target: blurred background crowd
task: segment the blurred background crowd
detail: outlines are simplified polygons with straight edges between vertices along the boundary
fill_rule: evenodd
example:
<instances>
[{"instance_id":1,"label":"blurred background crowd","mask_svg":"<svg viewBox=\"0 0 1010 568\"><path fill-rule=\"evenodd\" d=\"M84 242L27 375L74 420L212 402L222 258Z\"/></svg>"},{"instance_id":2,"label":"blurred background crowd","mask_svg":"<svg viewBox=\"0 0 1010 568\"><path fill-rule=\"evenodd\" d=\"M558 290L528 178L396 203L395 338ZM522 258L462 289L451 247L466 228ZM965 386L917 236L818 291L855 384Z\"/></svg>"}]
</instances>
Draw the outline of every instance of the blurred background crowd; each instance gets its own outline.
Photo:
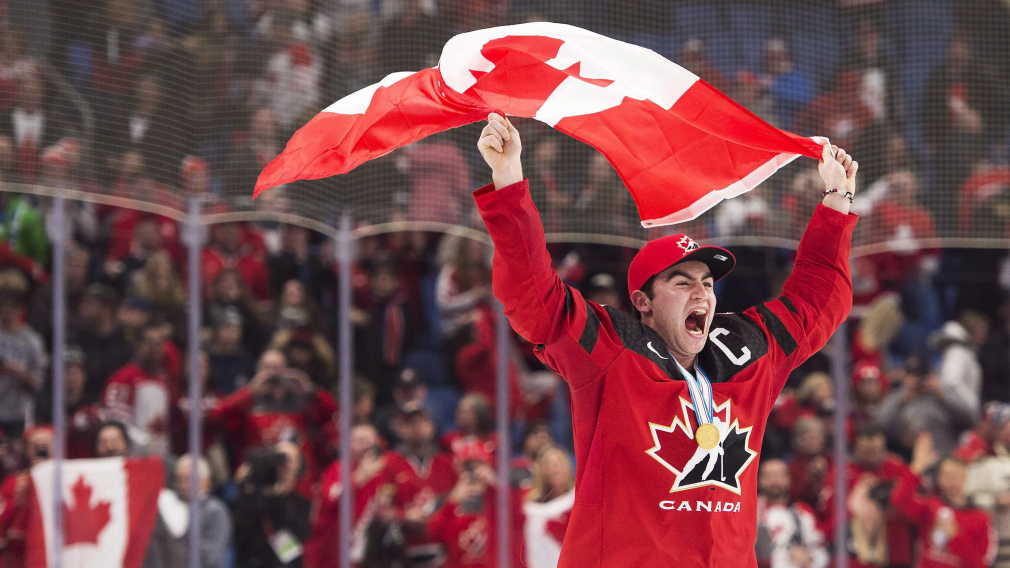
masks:
<instances>
[{"instance_id":1,"label":"blurred background crowd","mask_svg":"<svg viewBox=\"0 0 1010 568\"><path fill-rule=\"evenodd\" d=\"M496 487L512 489L514 566L555 566L574 496L570 402L566 384L537 361L530 346L511 334L508 360L512 445L500 448L494 430L496 343L488 245L479 240L418 229L357 238L353 275L354 392L350 455L339 455L336 397L338 322L334 242L302 226L265 220L207 225L201 234L200 287L188 285L185 226L177 222L188 198L200 196L208 212L246 210L257 175L295 129L332 102L393 72L434 66L444 41L458 32L537 19L571 23L654 49L694 72L776 127L829 137L860 160L856 257L851 260L856 297L841 349L816 355L793 374L768 424L760 467L759 562L772 567L823 568L841 546L855 567L1010 566L1010 329L1008 325L1010 186L1007 124L1010 119L1010 6L1004 0L783 0L694 2L685 0L0 0L0 323L0 561L5 568L23 565L26 469L52 456L52 417L65 413L69 458L158 454L169 464L166 485L188 499L188 471L199 468L203 514L200 557L203 567L337 566L338 498L348 482L355 488L352 558L359 567L496 566ZM523 121L524 165L548 233L576 236L549 246L561 278L596 302L627 307L626 266L635 250L585 236L645 238L627 190L601 154L538 123ZM423 141L332 180L268 191L255 207L332 223L347 208L362 225L391 221L475 227L471 191L490 180L475 148L478 124ZM686 229L696 239L729 239L739 267L717 286L720 311L738 311L775 296L792 265L791 249L821 193L815 163L799 160L753 192L727 202ZM839 355L849 375L847 537L836 543L832 426ZM64 361L52 361L52 239L66 240L69 345ZM187 295L202 295L201 400L189 400L186 389ZM187 529L159 518L144 566L186 566ZM49 200L33 187L78 191L65 226L53 226ZM203 411L202 456L185 456L191 405ZM53 408L50 375L57 364L66 371L66 408ZM352 480L340 479L340 460L350 460ZM510 463L509 479L495 475L499 459Z\"/></svg>"}]
</instances>

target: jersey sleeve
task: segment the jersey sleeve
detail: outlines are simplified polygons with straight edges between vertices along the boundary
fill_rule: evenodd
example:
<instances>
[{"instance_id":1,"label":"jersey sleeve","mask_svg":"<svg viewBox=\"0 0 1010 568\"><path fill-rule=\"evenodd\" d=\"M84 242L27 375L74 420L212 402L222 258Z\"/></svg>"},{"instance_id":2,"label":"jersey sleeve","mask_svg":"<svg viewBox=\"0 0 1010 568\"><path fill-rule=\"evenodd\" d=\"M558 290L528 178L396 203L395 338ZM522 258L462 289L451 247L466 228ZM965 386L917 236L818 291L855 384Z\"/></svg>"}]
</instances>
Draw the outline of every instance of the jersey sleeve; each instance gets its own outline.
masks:
<instances>
[{"instance_id":1,"label":"jersey sleeve","mask_svg":"<svg viewBox=\"0 0 1010 568\"><path fill-rule=\"evenodd\" d=\"M564 284L552 267L541 220L530 195L527 180L496 191L493 185L486 186L473 193L476 203L494 244L492 285L494 294L503 304L505 313L516 332L535 345L538 357L576 388L594 382L621 352L623 346L612 330L607 309L588 301L576 290Z\"/></svg>"},{"instance_id":2,"label":"jersey sleeve","mask_svg":"<svg viewBox=\"0 0 1010 568\"><path fill-rule=\"evenodd\" d=\"M768 340L768 352L772 362L772 387L775 395L781 391L790 372L823 347L840 324L847 318L852 306L852 284L849 266L849 256L852 232L859 217L852 214L847 215L818 204L799 245L793 271L784 284L781 296L743 312L762 328Z\"/></svg>"},{"instance_id":3,"label":"jersey sleeve","mask_svg":"<svg viewBox=\"0 0 1010 568\"><path fill-rule=\"evenodd\" d=\"M905 470L898 479L890 497L890 505L900 515L923 529L931 523L936 512L936 505L927 498L918 493L920 478L910 470Z\"/></svg>"}]
</instances>

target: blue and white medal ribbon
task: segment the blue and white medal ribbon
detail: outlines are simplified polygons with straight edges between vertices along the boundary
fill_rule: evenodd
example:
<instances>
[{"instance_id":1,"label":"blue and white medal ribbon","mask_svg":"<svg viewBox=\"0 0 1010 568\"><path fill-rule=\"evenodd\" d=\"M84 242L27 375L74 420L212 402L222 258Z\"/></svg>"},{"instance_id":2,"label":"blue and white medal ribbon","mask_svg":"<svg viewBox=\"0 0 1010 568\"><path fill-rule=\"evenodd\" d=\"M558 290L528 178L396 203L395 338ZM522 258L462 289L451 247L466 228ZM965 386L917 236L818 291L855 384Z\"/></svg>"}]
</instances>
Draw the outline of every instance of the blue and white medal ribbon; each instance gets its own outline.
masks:
<instances>
[{"instance_id":1,"label":"blue and white medal ribbon","mask_svg":"<svg viewBox=\"0 0 1010 568\"><path fill-rule=\"evenodd\" d=\"M713 397L711 383L701 369L696 364L696 376L692 376L681 364L674 359L687 384L694 408L698 425L694 437L699 446L707 450L713 449L720 442L720 434L718 428L712 424L714 417Z\"/></svg>"}]
</instances>

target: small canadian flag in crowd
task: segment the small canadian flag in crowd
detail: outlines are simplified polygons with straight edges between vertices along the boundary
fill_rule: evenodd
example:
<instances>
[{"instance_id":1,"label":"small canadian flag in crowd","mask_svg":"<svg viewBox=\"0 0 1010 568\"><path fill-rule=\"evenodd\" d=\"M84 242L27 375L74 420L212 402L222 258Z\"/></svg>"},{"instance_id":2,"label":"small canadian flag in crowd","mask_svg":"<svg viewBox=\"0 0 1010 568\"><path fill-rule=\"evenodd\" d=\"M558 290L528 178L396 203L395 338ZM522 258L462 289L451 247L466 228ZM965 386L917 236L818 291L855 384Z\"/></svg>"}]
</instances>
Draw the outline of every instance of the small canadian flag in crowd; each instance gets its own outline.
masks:
<instances>
[{"instance_id":1,"label":"small canadian flag in crowd","mask_svg":"<svg viewBox=\"0 0 1010 568\"><path fill-rule=\"evenodd\" d=\"M159 493L163 483L163 468L160 459L153 457L126 459L120 458L71 460L64 462L62 474L64 531L61 568L137 568L141 566L157 515ZM47 461L32 468L31 475L33 487L26 538L26 568L55 568L55 517L53 507L55 464Z\"/></svg>"}]
</instances>

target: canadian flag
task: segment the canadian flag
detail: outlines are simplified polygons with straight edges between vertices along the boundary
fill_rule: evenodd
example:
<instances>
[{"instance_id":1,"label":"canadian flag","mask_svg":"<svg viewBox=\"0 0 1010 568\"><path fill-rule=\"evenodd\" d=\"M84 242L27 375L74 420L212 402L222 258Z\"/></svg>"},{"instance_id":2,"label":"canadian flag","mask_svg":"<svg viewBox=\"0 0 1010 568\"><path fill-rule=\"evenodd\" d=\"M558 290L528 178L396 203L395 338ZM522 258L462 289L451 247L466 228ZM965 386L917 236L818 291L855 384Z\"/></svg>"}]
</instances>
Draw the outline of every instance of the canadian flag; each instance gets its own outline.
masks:
<instances>
[{"instance_id":1,"label":"canadian flag","mask_svg":"<svg viewBox=\"0 0 1010 568\"><path fill-rule=\"evenodd\" d=\"M751 190L777 170L802 154L819 159L825 139L800 137L771 126L693 74L652 51L568 25L538 22L475 31L454 36L444 47L438 67L411 73L393 73L378 83L347 96L322 111L292 136L284 152L264 168L256 184L254 195L276 185L302 179L314 179L347 172L363 162L440 131L482 120L492 111L538 120L591 145L606 155L632 193L645 227L690 221L722 200Z\"/></svg>"},{"instance_id":2,"label":"canadian flag","mask_svg":"<svg viewBox=\"0 0 1010 568\"><path fill-rule=\"evenodd\" d=\"M158 497L164 478L162 463L158 457L120 458L64 460L62 472L64 533L62 548L62 568L137 568L141 566L154 525L158 509ZM54 568L55 523L53 491L55 464L49 460L32 468L31 473L34 497L30 505L26 537L25 568Z\"/></svg>"}]
</instances>

